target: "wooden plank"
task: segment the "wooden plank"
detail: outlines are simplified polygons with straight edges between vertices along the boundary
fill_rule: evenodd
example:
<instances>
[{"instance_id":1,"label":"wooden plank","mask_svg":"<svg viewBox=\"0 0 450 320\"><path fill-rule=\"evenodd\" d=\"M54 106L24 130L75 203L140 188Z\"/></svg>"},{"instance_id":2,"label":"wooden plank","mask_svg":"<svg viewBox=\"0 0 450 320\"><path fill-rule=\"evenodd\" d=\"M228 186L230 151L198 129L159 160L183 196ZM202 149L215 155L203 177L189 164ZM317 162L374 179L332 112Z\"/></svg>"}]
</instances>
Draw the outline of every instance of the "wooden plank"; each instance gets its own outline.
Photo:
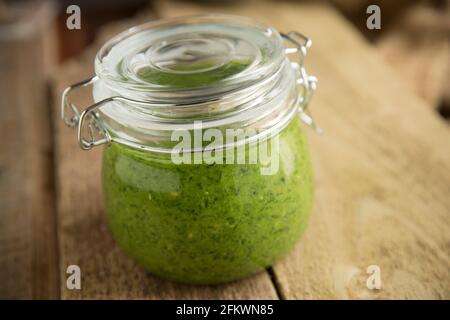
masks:
<instances>
[{"instance_id":1,"label":"wooden plank","mask_svg":"<svg viewBox=\"0 0 450 320\"><path fill-rule=\"evenodd\" d=\"M7 33L4 25L0 27L0 131L2 139L0 149L0 299L49 299L58 298L59 294L56 240L52 155L52 139L50 129L50 108L47 99L47 85L45 75L44 53L51 49L43 36L47 32L41 25L47 20L47 13L42 11L49 8L43 6L27 8L41 20L28 31L24 30L20 37L14 37L14 32L23 27L20 21L14 24L9 30L14 30Z\"/></svg>"},{"instance_id":2,"label":"wooden plank","mask_svg":"<svg viewBox=\"0 0 450 320\"><path fill-rule=\"evenodd\" d=\"M66 128L60 119L59 104L55 103L54 108L54 123L56 134L56 161L58 198L57 196L58 226L60 243L61 295L63 299L104 299L108 298L119 299L268 299L277 299L276 291L266 271L243 281L217 286L191 286L172 283L147 274L122 252L114 242L108 230L104 216L101 195L100 181L101 149L84 152L79 149L74 131ZM93 58L96 51L94 47L78 60L69 62L62 66L56 76L53 93L55 101L58 102L64 87L93 75ZM73 264L80 266L82 274L82 290L67 290L66 285L66 268ZM85 107L90 101L90 93L86 91L78 96L77 103ZM142 20L136 19L126 23L135 24ZM108 37L111 32L103 32L104 37ZM117 26L112 27L117 32Z\"/></svg>"},{"instance_id":3,"label":"wooden plank","mask_svg":"<svg viewBox=\"0 0 450 320\"><path fill-rule=\"evenodd\" d=\"M449 245L450 241L450 128L424 105L381 59L373 48L341 17L332 9L321 5L278 2L255 5L252 1L237 5L202 7L179 2L160 1L156 7L158 13L163 16L172 16L203 12L219 12L246 15L271 24L283 31L296 30L306 33L313 39L314 45L307 59L308 69L319 77L319 88L311 106L316 118L325 131L324 136L317 136L308 131L316 177L316 202L310 226L294 251L274 267L274 274L283 299L321 298L341 299L380 298L445 298L450 299ZM377 265L381 268L382 290L368 290L366 268L370 265Z\"/></svg>"}]
</instances>

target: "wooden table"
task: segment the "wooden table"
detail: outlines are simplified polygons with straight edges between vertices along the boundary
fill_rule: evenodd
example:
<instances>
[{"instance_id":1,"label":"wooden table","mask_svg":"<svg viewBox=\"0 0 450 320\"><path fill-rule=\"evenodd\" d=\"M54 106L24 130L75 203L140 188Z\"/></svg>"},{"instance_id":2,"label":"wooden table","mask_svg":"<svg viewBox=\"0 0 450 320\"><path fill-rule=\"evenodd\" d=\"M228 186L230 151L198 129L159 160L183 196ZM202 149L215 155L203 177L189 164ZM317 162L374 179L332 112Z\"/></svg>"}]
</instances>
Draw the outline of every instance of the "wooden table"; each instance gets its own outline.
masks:
<instances>
[{"instance_id":1,"label":"wooden table","mask_svg":"<svg viewBox=\"0 0 450 320\"><path fill-rule=\"evenodd\" d=\"M334 10L327 6L279 2L255 3L248 1L243 4L206 6L162 1L156 4L156 15L162 17L208 11L232 13L250 16L271 24L280 30L301 30L315 41L306 62L310 71L319 78L319 88L310 107L325 133L320 136L308 131L312 153L316 183L315 204L309 227L294 251L269 270L244 280L220 286L187 286L164 281L146 273L122 253L112 239L105 223L100 188L100 149L84 152L78 148L74 131L66 128L60 120L59 101L62 89L66 86L92 75L95 46L78 59L62 65L53 82L52 133L43 133L36 128L21 124L40 136L37 142L30 137L21 137L23 145L50 141L52 148L49 154L40 151L24 154L30 166L49 162L55 173L33 171L40 179L45 173L54 177L54 186L49 185L55 205L54 211L42 206L51 200L46 192L36 206L25 208L27 214L40 223L31 223L23 237L3 237L1 266L23 256L32 257L21 271L13 273L26 288L14 293L12 284L6 291L3 281L12 275L0 273L1 294L14 297L44 297L68 299L91 298L198 299L307 299L450 298L450 127L435 114L401 82L390 68L385 65L372 47ZM66 289L66 267L73 264L80 265L82 272L82 290ZM2 217L12 226L14 214L20 215L19 206L29 203L24 191L18 188L17 207L2 208ZM366 268L376 264L381 269L382 289L368 290ZM5 159L14 160L18 157L14 153L1 155L0 173L10 170ZM78 97L79 105L87 105L91 99L87 93ZM146 19L147 14L115 27L120 28ZM0 190L7 190L6 182L0 174ZM42 267L45 256L56 257ZM11 234L21 230L1 227ZM7 125L0 121L2 132ZM111 34L110 30L105 32L103 39ZM44 251L37 255L36 247Z\"/></svg>"}]
</instances>

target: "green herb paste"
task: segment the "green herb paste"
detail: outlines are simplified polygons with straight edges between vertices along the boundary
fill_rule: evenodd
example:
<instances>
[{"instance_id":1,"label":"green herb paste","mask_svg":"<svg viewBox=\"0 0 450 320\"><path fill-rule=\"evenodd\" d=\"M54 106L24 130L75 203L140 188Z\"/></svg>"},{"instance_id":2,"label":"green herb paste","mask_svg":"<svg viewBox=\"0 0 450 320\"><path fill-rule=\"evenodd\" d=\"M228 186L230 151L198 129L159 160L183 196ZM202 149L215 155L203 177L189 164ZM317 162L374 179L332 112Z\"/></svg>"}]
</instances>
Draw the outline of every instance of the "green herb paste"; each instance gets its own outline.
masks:
<instances>
[{"instance_id":1,"label":"green herb paste","mask_svg":"<svg viewBox=\"0 0 450 320\"><path fill-rule=\"evenodd\" d=\"M112 233L122 248L150 272L159 276L187 283L209 284L229 281L244 277L268 267L292 248L304 229L310 212L313 191L311 167L307 144L296 119L279 134L279 171L273 175L261 175L260 164L185 164L175 165L168 156L160 156L114 143L105 148L103 162L103 183L106 209Z\"/></svg>"}]
</instances>

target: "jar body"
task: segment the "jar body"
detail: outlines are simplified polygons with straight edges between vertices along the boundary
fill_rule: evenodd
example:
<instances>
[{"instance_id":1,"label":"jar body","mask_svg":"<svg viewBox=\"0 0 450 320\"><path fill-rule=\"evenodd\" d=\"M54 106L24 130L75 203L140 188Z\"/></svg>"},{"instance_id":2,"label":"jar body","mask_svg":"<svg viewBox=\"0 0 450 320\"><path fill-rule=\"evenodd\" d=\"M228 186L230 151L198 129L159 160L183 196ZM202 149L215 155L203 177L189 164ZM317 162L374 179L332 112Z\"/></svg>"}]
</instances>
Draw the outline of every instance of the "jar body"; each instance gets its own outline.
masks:
<instances>
[{"instance_id":1,"label":"jar body","mask_svg":"<svg viewBox=\"0 0 450 320\"><path fill-rule=\"evenodd\" d=\"M308 148L302 131L296 118L277 135L279 143L279 169L272 175L261 175L260 164L174 164L169 157L164 158L151 153L124 146L114 142L104 149L102 176L105 206L110 227L114 237L120 246L149 272L162 277L186 283L209 284L231 281L244 277L268 267L292 248L305 228L312 204L313 190L312 173Z\"/></svg>"}]
</instances>

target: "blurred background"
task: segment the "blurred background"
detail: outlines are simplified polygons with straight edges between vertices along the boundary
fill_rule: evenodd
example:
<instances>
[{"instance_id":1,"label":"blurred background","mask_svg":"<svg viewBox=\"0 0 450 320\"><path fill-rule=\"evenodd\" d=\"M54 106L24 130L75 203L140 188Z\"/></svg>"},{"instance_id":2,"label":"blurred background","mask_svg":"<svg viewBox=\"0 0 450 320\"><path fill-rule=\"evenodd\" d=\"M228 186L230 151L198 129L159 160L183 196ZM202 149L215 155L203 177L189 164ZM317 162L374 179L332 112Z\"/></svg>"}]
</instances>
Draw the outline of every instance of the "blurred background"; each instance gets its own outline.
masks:
<instances>
[{"instance_id":1,"label":"blurred background","mask_svg":"<svg viewBox=\"0 0 450 320\"><path fill-rule=\"evenodd\" d=\"M55 213L70 208L66 196L78 192L68 187L60 195L61 185L75 176L83 185L83 196L92 193L91 184L97 189L98 176L92 178L89 172L77 172L69 165L71 154L63 150L56 136L60 136L58 106L61 87L80 80L92 74L93 55L102 43L114 34L135 24L161 17L160 7L171 0L64 0L60 1L38 0L0 0L0 134L2 141L0 145L0 275L0 298L60 298L59 273L64 274L59 268L59 260L64 261L64 249L68 244L59 245L57 228L78 220L72 216L61 222ZM363 36L367 44L407 87L410 92L421 100L424 108L428 108L448 125L450 117L450 0L316 0L312 1L300 0L249 0L259 8L280 3L319 3L331 7L343 16L349 27ZM247 0L179 0L165 9L189 3L211 12L240 5ZM369 30L366 25L368 5L377 4L381 10L381 29ZM81 29L69 29L66 24L69 15L66 11L70 5L78 5L81 10ZM350 52L356 48L341 47L337 41L336 50ZM83 168L89 167L98 158L87 158ZM333 41L333 30L329 30L329 38L320 41ZM87 205L87 210L98 211L96 205ZM75 137L71 136L71 149L75 149ZM441 187L449 192L445 180ZM84 66L86 73L75 72ZM446 284L449 278L440 278ZM64 163L58 166L55 159ZM401 112L409 112L406 107Z\"/></svg>"},{"instance_id":2,"label":"blurred background","mask_svg":"<svg viewBox=\"0 0 450 320\"><path fill-rule=\"evenodd\" d=\"M444 117L450 117L450 100L448 87L450 70L450 5L448 0L400 0L396 1L382 0L315 0L328 3L338 9L353 26L357 29L376 47L380 54L398 73L418 95L426 100L430 106ZM44 61L44 70L49 73L52 65L57 65L82 53L84 49L93 43L102 27L110 23L145 14L145 18L157 13L152 0L93 0L59 1L29 0L0 0L0 44L3 48L10 43L14 43L27 37L30 42L42 38L43 44L36 43L34 52L40 51L37 46L41 45L45 53L41 57ZM82 12L82 29L69 30L66 26L66 8L71 5L78 5ZM366 26L367 7L373 4L379 5L382 13L382 29L369 30ZM190 0L204 5L214 11L214 7L226 5L232 6L244 0ZM1 62L2 66L9 63L11 58L3 53ZM6 74L2 70L2 83ZM303 0L293 0L293 2L300 2Z\"/></svg>"}]
</instances>

